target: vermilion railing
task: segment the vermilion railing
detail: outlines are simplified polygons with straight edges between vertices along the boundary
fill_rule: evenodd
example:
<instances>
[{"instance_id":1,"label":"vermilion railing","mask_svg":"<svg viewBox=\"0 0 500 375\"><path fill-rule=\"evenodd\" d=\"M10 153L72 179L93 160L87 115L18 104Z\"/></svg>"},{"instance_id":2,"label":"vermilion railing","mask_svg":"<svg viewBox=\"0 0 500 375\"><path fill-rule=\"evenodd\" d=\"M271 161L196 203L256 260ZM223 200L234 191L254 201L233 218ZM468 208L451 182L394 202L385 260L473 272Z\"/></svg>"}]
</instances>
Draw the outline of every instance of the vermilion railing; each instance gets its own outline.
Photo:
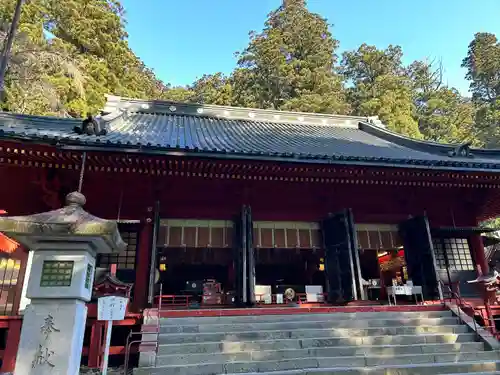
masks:
<instances>
[{"instance_id":1,"label":"vermilion railing","mask_svg":"<svg viewBox=\"0 0 500 375\"><path fill-rule=\"evenodd\" d=\"M492 312L492 307L487 299L484 297L484 306L476 306L467 301L461 296L458 282L450 283L445 283L441 282L443 288L443 292L448 295L443 297L445 301L448 300L451 304L452 302L459 308L457 309L458 317L461 323L466 323L464 315L468 315L473 320L474 330L477 334L478 323L476 319L478 318L483 322L482 327L488 331L493 336L498 339L500 338L500 334L496 328L496 321L500 321L500 316L496 319Z\"/></svg>"},{"instance_id":2,"label":"vermilion railing","mask_svg":"<svg viewBox=\"0 0 500 375\"><path fill-rule=\"evenodd\" d=\"M160 294L154 298L154 306L162 305L167 308L170 307L188 307L195 297L191 295L164 295Z\"/></svg>"}]
</instances>

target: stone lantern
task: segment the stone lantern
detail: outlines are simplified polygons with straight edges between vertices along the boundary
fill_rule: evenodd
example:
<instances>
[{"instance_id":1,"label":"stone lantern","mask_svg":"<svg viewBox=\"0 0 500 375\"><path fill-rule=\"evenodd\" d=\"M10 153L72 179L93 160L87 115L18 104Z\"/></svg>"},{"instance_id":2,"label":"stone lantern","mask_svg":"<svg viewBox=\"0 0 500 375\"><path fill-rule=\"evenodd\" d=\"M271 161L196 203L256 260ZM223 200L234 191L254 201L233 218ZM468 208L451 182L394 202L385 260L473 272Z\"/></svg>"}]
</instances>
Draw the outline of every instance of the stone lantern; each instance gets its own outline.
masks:
<instances>
[{"instance_id":1,"label":"stone lantern","mask_svg":"<svg viewBox=\"0 0 500 375\"><path fill-rule=\"evenodd\" d=\"M88 213L82 208L86 201L85 197L76 191L67 195L65 207L54 211L26 216L10 217L0 217L0 231L17 241L33 252L33 257L27 291L27 297L31 299L31 303L25 310L18 352L16 362L15 375L74 375L79 373L87 313L86 303L90 301L92 295L96 256L99 253L117 253L123 251L126 246L119 233L116 222L98 218Z\"/></svg>"}]
</instances>

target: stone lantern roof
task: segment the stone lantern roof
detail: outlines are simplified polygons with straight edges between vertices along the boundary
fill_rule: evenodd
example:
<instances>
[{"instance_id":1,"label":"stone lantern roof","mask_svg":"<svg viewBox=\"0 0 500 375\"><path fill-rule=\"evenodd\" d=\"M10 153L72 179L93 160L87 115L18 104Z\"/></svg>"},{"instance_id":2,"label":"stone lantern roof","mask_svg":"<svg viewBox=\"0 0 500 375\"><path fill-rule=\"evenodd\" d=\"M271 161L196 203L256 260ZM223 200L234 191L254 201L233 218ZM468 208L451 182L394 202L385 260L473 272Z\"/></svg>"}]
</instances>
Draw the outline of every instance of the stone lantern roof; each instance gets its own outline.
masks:
<instances>
[{"instance_id":1,"label":"stone lantern roof","mask_svg":"<svg viewBox=\"0 0 500 375\"><path fill-rule=\"evenodd\" d=\"M92 243L95 251L99 253L116 253L125 250L127 245L122 239L115 221L99 218L85 211L83 207L86 202L85 196L78 192L72 192L66 196L66 206L56 210L25 216L6 216L0 217L0 231L17 241L28 248L33 249L43 241L46 249L48 243L68 240Z\"/></svg>"}]
</instances>

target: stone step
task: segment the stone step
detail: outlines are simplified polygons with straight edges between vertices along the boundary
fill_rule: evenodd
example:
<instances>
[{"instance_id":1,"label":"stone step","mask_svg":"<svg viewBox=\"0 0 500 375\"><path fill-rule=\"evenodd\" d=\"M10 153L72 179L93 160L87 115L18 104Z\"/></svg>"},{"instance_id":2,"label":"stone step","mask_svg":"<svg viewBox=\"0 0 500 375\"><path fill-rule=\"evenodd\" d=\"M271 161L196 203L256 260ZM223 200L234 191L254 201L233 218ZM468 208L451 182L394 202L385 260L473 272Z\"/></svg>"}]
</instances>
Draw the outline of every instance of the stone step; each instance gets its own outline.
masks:
<instances>
[{"instance_id":1,"label":"stone step","mask_svg":"<svg viewBox=\"0 0 500 375\"><path fill-rule=\"evenodd\" d=\"M452 312L446 309L441 311L396 312L392 311L384 312L361 312L345 313L339 312L324 314L325 313L317 314L312 313L305 314L269 315L230 316L212 317L205 317L163 318L160 319L160 325L164 326L171 325L190 325L248 323L282 322L295 321L324 321L353 320L388 319L418 319L452 317ZM154 319L146 315L145 319Z\"/></svg>"},{"instance_id":2,"label":"stone step","mask_svg":"<svg viewBox=\"0 0 500 375\"><path fill-rule=\"evenodd\" d=\"M353 320L349 319L329 321L319 320L304 321L304 320L278 322L248 323L220 324L206 324L184 325L172 326L174 325L161 326L161 333L218 333L237 332L261 330L267 331L270 330L284 330L334 328L353 328L357 329L375 327L419 326L457 325L458 321L457 317L442 317L440 318L407 319L403 318L387 319Z\"/></svg>"},{"instance_id":3,"label":"stone step","mask_svg":"<svg viewBox=\"0 0 500 375\"><path fill-rule=\"evenodd\" d=\"M335 337L313 338L292 338L288 337L278 338L271 337L258 339L257 333L249 333L249 337L245 340L238 339L225 336L218 340L214 340L211 342L224 342L225 347L230 347L234 348L238 347L243 348L261 347L267 344L270 349L274 349L274 345L277 345L279 341L290 341L291 345L302 345L294 348L336 346L369 345L402 345L425 344L452 343L474 342L476 337L474 333L444 334L401 335L389 335L354 337ZM159 337L159 344L179 344L207 342L207 340L195 339L201 335L190 337L189 340L184 340L184 337L180 336L176 338L163 335ZM249 350L247 349L238 349L241 350Z\"/></svg>"},{"instance_id":4,"label":"stone step","mask_svg":"<svg viewBox=\"0 0 500 375\"><path fill-rule=\"evenodd\" d=\"M318 375L327 375L331 374L344 375L436 375L440 374L455 375L487 375L500 374L500 362L481 362L473 361L468 362L437 364L420 364L409 366L392 366L364 368L322 368L302 370L275 371L271 372L262 372L258 375L293 375L297 374ZM240 375L248 375L256 373L240 373Z\"/></svg>"},{"instance_id":5,"label":"stone step","mask_svg":"<svg viewBox=\"0 0 500 375\"><path fill-rule=\"evenodd\" d=\"M250 351L190 354L183 353L164 355L164 351L160 350L157 360L157 366L178 365L182 365L206 363L248 362L257 361L277 361L300 358L309 358L313 357L322 358L349 357L349 358L370 357L376 357L381 356L388 357L425 354L429 356L435 355L437 358L441 355L449 356L453 354L462 353L480 353L481 357L485 353L497 355L497 353L484 351L484 345L480 343L473 343L460 345L454 344L439 344L416 346L382 346L362 347L318 348L287 350Z\"/></svg>"},{"instance_id":6,"label":"stone step","mask_svg":"<svg viewBox=\"0 0 500 375\"><path fill-rule=\"evenodd\" d=\"M231 332L229 333L194 333L172 334L160 334L159 339L160 344L177 344L193 342L207 342L257 340L286 339L318 338L337 338L349 341L357 338L374 336L407 335L440 334L458 334L468 332L468 327L464 325L453 325L449 326L418 326L384 327L361 329L342 328L326 329L308 329L286 330L262 331Z\"/></svg>"},{"instance_id":7,"label":"stone step","mask_svg":"<svg viewBox=\"0 0 500 375\"><path fill-rule=\"evenodd\" d=\"M259 353L263 357L267 356L271 357L280 356L283 358L295 358L307 353L310 355L318 355L326 357L331 356L383 355L442 353L484 351L484 343L480 342L449 343L429 344L397 345L349 346L313 346L311 341L310 346L301 346L307 344L297 340L279 340L274 342L266 341L242 343L232 343L228 345L222 342L218 343L209 343L173 345L159 345L158 356L190 356L219 355L227 355L243 353ZM255 357L256 354L251 354Z\"/></svg>"},{"instance_id":8,"label":"stone step","mask_svg":"<svg viewBox=\"0 0 500 375\"><path fill-rule=\"evenodd\" d=\"M494 371L500 370L500 364L498 352L477 352L471 353L464 352L460 353L431 355L426 354L391 356L356 357L316 358L309 357L290 359L279 361L274 360L270 361L208 363L189 365L178 365L158 366L154 368L138 368L133 373L137 375L167 375L171 374L182 375L234 374L239 373L269 373L274 375L278 372L293 370L307 370L301 373L312 374L320 373L359 374L422 374L428 375L463 372Z\"/></svg>"}]
</instances>

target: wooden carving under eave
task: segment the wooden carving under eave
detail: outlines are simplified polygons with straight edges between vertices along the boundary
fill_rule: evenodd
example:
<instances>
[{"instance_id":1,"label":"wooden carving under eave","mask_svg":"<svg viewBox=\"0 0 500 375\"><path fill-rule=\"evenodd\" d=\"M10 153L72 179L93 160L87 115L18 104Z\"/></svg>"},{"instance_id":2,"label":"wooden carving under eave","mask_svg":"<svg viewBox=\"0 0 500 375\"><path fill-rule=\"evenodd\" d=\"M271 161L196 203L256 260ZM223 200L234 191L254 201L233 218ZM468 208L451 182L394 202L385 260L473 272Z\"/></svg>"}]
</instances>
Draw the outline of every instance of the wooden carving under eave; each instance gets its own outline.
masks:
<instances>
[{"instance_id":1,"label":"wooden carving under eave","mask_svg":"<svg viewBox=\"0 0 500 375\"><path fill-rule=\"evenodd\" d=\"M130 298L131 291L133 284L124 283L114 276L108 273L95 282L93 289L93 293L95 298L113 295L123 297Z\"/></svg>"}]
</instances>

